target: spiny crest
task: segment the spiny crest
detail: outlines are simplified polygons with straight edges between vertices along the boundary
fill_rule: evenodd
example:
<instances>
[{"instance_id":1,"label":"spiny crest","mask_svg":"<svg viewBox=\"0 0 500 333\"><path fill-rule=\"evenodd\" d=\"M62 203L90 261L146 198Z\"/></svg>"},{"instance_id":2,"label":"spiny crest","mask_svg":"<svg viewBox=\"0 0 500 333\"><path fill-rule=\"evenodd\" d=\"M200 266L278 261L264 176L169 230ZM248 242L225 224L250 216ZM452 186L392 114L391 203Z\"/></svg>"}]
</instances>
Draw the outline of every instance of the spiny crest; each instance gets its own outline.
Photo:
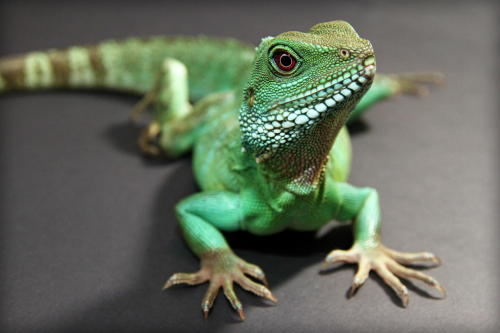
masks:
<instances>
[{"instance_id":1,"label":"spiny crest","mask_svg":"<svg viewBox=\"0 0 500 333\"><path fill-rule=\"evenodd\" d=\"M354 29L348 22L340 20L326 22L317 24L310 28L309 33L314 34L323 34L321 35L327 34L332 35L334 34L339 35L343 35L347 36L352 35L359 37L357 33Z\"/></svg>"},{"instance_id":2,"label":"spiny crest","mask_svg":"<svg viewBox=\"0 0 500 333\"><path fill-rule=\"evenodd\" d=\"M296 41L319 45L326 47L330 47L335 48L348 46L357 49L371 48L370 42L360 37L351 25L344 21L338 20L336 21L326 22L317 24L310 28L308 33L293 31L285 32L276 36L276 39L286 39L292 41Z\"/></svg>"}]
</instances>

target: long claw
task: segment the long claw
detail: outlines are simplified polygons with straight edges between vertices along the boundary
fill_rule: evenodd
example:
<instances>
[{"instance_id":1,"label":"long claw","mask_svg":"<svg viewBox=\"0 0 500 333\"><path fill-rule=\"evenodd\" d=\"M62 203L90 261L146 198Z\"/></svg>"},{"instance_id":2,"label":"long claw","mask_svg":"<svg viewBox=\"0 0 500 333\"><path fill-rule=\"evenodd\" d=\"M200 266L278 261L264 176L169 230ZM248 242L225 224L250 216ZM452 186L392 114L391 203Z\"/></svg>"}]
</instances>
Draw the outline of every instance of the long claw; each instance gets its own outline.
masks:
<instances>
[{"instance_id":1,"label":"long claw","mask_svg":"<svg viewBox=\"0 0 500 333\"><path fill-rule=\"evenodd\" d=\"M348 297L350 298L354 296L356 292L364 283L368 277L369 276L369 272L371 268L370 264L365 260L361 259L358 265L358 270L355 275L350 289Z\"/></svg>"},{"instance_id":2,"label":"long claw","mask_svg":"<svg viewBox=\"0 0 500 333\"><path fill-rule=\"evenodd\" d=\"M245 320L246 318L245 314L243 310L244 309L238 308L240 309L237 309L239 316L241 320Z\"/></svg>"},{"instance_id":3,"label":"long claw","mask_svg":"<svg viewBox=\"0 0 500 333\"><path fill-rule=\"evenodd\" d=\"M436 288L441 294L444 299L446 296L446 290L437 280L430 276L424 273L411 269L407 268L396 263L392 263L390 266L391 270L397 275L401 277L408 278L413 278L421 281L432 287Z\"/></svg>"},{"instance_id":4,"label":"long claw","mask_svg":"<svg viewBox=\"0 0 500 333\"><path fill-rule=\"evenodd\" d=\"M255 278L263 282L265 286L269 285L264 273L263 272L258 266L248 263L244 262L241 266L242 271L246 274Z\"/></svg>"},{"instance_id":5,"label":"long claw","mask_svg":"<svg viewBox=\"0 0 500 333\"><path fill-rule=\"evenodd\" d=\"M353 281L353 282L351 286L349 291L348 298L352 298L354 296L361 285L362 284L357 283Z\"/></svg>"},{"instance_id":6,"label":"long claw","mask_svg":"<svg viewBox=\"0 0 500 333\"><path fill-rule=\"evenodd\" d=\"M238 313L241 319L243 320L245 319L245 315L243 311L242 305L235 292L234 293L233 282L229 280L228 280L224 282L223 287L224 293L227 299L228 299L232 306Z\"/></svg>"},{"instance_id":7,"label":"long claw","mask_svg":"<svg viewBox=\"0 0 500 333\"><path fill-rule=\"evenodd\" d=\"M407 307L409 300L409 296L408 292L407 287L403 285L399 279L383 265L378 265L374 267L378 274L384 281L387 284L394 290L401 300L403 307Z\"/></svg>"},{"instance_id":8,"label":"long claw","mask_svg":"<svg viewBox=\"0 0 500 333\"><path fill-rule=\"evenodd\" d=\"M207 319L211 308L212 308L214 301L218 294L220 287L220 285L212 283L211 283L202 301L202 308L203 314L205 319Z\"/></svg>"},{"instance_id":9,"label":"long claw","mask_svg":"<svg viewBox=\"0 0 500 333\"><path fill-rule=\"evenodd\" d=\"M208 279L205 275L200 272L196 273L176 273L174 274L167 280L162 289L164 290L171 287L171 286L179 284L185 284L194 285L199 284L204 282Z\"/></svg>"},{"instance_id":10,"label":"long claw","mask_svg":"<svg viewBox=\"0 0 500 333\"><path fill-rule=\"evenodd\" d=\"M269 285L269 284L267 279L264 275L261 280L266 287L270 286Z\"/></svg>"},{"instance_id":11,"label":"long claw","mask_svg":"<svg viewBox=\"0 0 500 333\"><path fill-rule=\"evenodd\" d=\"M156 143L157 139L161 132L160 124L156 122L152 122L142 131L138 139L138 145L140 149L145 155L149 156L158 157L162 155L162 151Z\"/></svg>"},{"instance_id":12,"label":"long claw","mask_svg":"<svg viewBox=\"0 0 500 333\"><path fill-rule=\"evenodd\" d=\"M267 299L275 303L277 302L277 301L276 297L272 294L270 290L264 286L261 285L256 283L249 279L244 276L240 278L235 280L242 288L255 294L259 296Z\"/></svg>"},{"instance_id":13,"label":"long claw","mask_svg":"<svg viewBox=\"0 0 500 333\"><path fill-rule=\"evenodd\" d=\"M333 264L340 262L344 262L351 263L356 262L356 257L352 252L343 250L334 250L329 253L321 265L322 270L330 268Z\"/></svg>"},{"instance_id":14,"label":"long claw","mask_svg":"<svg viewBox=\"0 0 500 333\"><path fill-rule=\"evenodd\" d=\"M430 262L436 264L437 267L442 262L440 258L429 252L424 252L410 253L400 252L385 248L385 251L389 253L391 257L399 263L409 265L414 264L417 262Z\"/></svg>"},{"instance_id":15,"label":"long claw","mask_svg":"<svg viewBox=\"0 0 500 333\"><path fill-rule=\"evenodd\" d=\"M407 307L409 303L409 295L407 291L408 290L404 290L401 294L398 294L402 302L403 307ZM404 288L406 289L406 287Z\"/></svg>"},{"instance_id":16,"label":"long claw","mask_svg":"<svg viewBox=\"0 0 500 333\"><path fill-rule=\"evenodd\" d=\"M441 294L443 299L447 297L447 292L445 288L441 284L436 281L435 280L435 284L433 285Z\"/></svg>"}]
</instances>

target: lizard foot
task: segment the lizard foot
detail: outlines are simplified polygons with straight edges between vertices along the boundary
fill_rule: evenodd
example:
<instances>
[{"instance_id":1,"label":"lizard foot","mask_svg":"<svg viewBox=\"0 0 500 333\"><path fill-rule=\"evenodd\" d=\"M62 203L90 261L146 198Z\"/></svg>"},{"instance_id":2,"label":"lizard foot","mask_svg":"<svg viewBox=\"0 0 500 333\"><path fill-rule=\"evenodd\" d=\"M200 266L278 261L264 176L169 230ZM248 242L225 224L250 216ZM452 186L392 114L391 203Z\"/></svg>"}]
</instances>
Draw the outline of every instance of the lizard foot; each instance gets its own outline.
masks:
<instances>
[{"instance_id":1,"label":"lizard foot","mask_svg":"<svg viewBox=\"0 0 500 333\"><path fill-rule=\"evenodd\" d=\"M444 85L444 75L439 72L424 72L422 73L417 73L395 74L390 75L390 77L394 83L394 88L396 92L406 94L410 94L418 96L425 96L429 94L429 90L426 85Z\"/></svg>"},{"instance_id":2,"label":"lizard foot","mask_svg":"<svg viewBox=\"0 0 500 333\"><path fill-rule=\"evenodd\" d=\"M147 156L155 157L159 157L163 155L163 153L158 144L159 137L161 132L159 124L156 122L151 122L141 133L138 140L138 145L142 153Z\"/></svg>"},{"instance_id":3,"label":"lizard foot","mask_svg":"<svg viewBox=\"0 0 500 333\"><path fill-rule=\"evenodd\" d=\"M244 320L245 316L242 305L235 292L233 284L237 283L244 289L273 302L277 302L277 300L267 288L267 282L264 274L260 268L243 260L237 256L230 250L220 250L207 252L201 256L201 268L198 272L192 273L175 273L166 282L163 289L166 289L174 285L180 284L197 285L209 281L209 286L201 305L204 317L207 318L220 289L222 288L225 295L234 309L237 311L241 319ZM263 282L266 286L255 282L247 277L246 274Z\"/></svg>"},{"instance_id":4,"label":"lizard foot","mask_svg":"<svg viewBox=\"0 0 500 333\"><path fill-rule=\"evenodd\" d=\"M407 287L397 277L417 279L437 289L441 294L443 299L447 294L443 286L436 280L432 277L419 271L405 267L401 264L410 265L420 262L426 262L438 265L441 263L440 259L431 253L427 252L413 253L405 253L392 250L380 244L370 248L365 248L355 245L350 250L335 250L329 253L322 265L322 269L327 269L333 264L338 262L353 263L358 263L358 269L353 279L352 285L348 297L352 297L361 285L365 282L368 277L370 270L374 270L382 279L386 283L394 290L401 300L403 306L406 307L409 301L409 297Z\"/></svg>"}]
</instances>

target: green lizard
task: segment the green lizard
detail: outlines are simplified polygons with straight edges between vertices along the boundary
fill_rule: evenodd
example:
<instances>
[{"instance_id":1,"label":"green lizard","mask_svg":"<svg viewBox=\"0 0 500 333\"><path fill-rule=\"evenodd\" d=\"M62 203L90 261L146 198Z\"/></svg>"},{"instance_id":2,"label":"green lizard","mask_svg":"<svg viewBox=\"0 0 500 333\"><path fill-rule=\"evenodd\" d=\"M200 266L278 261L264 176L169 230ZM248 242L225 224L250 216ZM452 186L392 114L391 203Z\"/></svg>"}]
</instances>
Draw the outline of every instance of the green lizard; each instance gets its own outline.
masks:
<instances>
[{"instance_id":1,"label":"green lizard","mask_svg":"<svg viewBox=\"0 0 500 333\"><path fill-rule=\"evenodd\" d=\"M337 262L357 263L358 267L350 291L352 296L373 270L397 293L405 307L409 302L408 290L397 277L419 279L445 294L444 288L431 276L404 266L418 262L441 263L437 257L429 252L403 253L385 247L380 240L381 218L377 191L372 188L360 188L347 183L351 157L350 142L345 123L354 119L375 102L400 93L425 93L424 83L438 82L438 74L390 75L375 75L376 65L371 42L361 38L349 24L341 20L314 25L307 33L289 32L263 39L257 49L234 40L202 37L158 37L105 42L92 46L37 52L1 59L0 64L0 91L64 88L109 89L144 95L134 111L136 117L150 106L154 106L153 120L139 138L139 146L145 154L175 157L193 149L194 173L202 191L177 203L176 212L183 235L189 247L202 260L199 272L172 274L163 288L183 283L193 285L210 282L202 303L202 312L206 318L221 287L235 310L244 318L243 308L233 288L234 283L264 298L275 301L261 268L236 256L221 233L242 230L258 235L268 235L287 229L303 231L317 230L331 220L353 221L354 243L349 250L333 250L327 255L322 267L327 268Z\"/></svg>"}]
</instances>

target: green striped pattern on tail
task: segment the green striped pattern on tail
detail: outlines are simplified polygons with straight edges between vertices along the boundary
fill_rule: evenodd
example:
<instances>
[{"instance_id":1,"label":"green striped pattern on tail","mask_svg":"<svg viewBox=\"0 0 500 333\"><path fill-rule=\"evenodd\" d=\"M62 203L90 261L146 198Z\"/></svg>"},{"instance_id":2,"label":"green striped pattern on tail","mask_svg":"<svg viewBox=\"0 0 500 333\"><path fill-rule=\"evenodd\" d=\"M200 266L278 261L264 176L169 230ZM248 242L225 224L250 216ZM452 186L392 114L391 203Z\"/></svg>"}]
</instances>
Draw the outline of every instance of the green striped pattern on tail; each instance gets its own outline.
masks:
<instances>
[{"instance_id":1,"label":"green striped pattern on tail","mask_svg":"<svg viewBox=\"0 0 500 333\"><path fill-rule=\"evenodd\" d=\"M93 46L76 46L63 50L49 50L0 59L0 92L12 90L36 90L58 88L108 89L139 93L144 93L152 87L159 74L163 60L168 57L175 58L188 66L191 97L197 99L210 92L236 88L240 88L246 79L254 54L253 47L230 39L217 39L205 37L166 37L160 36L142 39L132 38L121 41L109 40Z\"/></svg>"},{"instance_id":2,"label":"green striped pattern on tail","mask_svg":"<svg viewBox=\"0 0 500 333\"><path fill-rule=\"evenodd\" d=\"M66 50L51 50L43 52L33 52L23 55L5 58L0 60L0 91L17 90L34 90L54 88L69 87L81 88L92 87L98 84L98 74L104 70L99 64L97 47L72 47Z\"/></svg>"}]
</instances>

